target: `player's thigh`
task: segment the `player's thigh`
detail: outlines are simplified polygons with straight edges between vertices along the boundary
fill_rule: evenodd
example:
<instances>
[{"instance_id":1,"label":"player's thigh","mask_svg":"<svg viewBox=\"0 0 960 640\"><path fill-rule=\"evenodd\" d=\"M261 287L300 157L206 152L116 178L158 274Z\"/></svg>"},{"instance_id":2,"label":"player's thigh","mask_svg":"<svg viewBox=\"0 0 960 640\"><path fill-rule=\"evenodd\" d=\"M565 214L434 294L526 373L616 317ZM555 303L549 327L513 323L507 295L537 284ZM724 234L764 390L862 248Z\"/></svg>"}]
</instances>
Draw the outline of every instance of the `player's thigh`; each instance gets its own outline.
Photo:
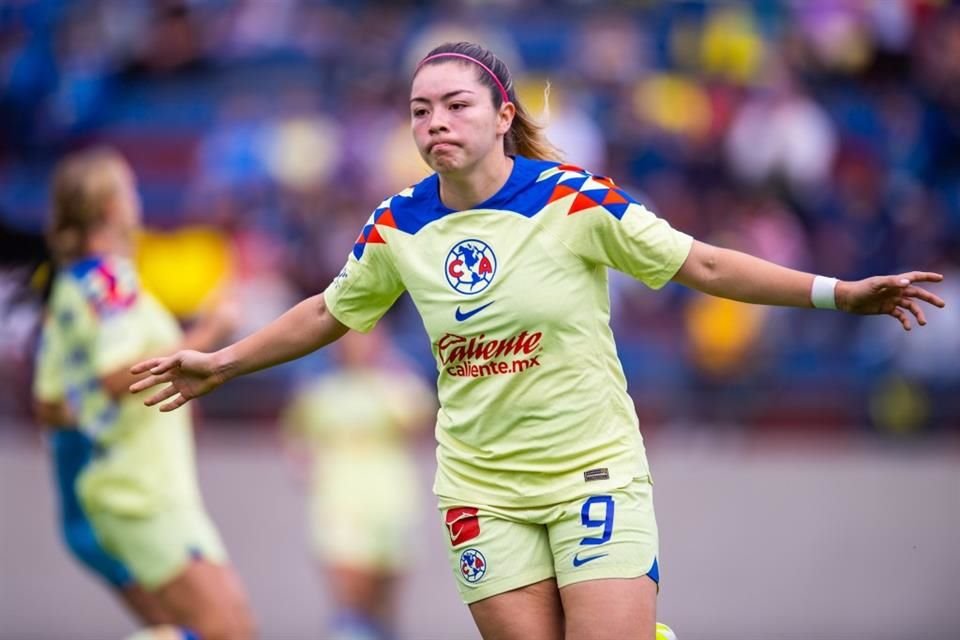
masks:
<instances>
[{"instance_id":1,"label":"player's thigh","mask_svg":"<svg viewBox=\"0 0 960 640\"><path fill-rule=\"evenodd\" d=\"M556 638L562 623L562 615L554 576L552 555L545 526L532 522L531 514L516 510L507 510L479 507L452 506L441 509L449 561L462 599L470 608L478 627L486 638Z\"/></svg>"},{"instance_id":2,"label":"player's thigh","mask_svg":"<svg viewBox=\"0 0 960 640\"><path fill-rule=\"evenodd\" d=\"M480 634L484 640L561 640L564 636L564 615L555 579L551 578L484 599L470 605L470 610Z\"/></svg>"},{"instance_id":3,"label":"player's thigh","mask_svg":"<svg viewBox=\"0 0 960 640\"><path fill-rule=\"evenodd\" d=\"M636 578L647 575L655 582L660 581L657 560L659 540L653 508L652 485L647 478L638 478L627 486L599 494L580 498L563 505L556 517L552 518L548 528L558 584L561 589L569 585L590 580L621 578Z\"/></svg>"},{"instance_id":4,"label":"player's thigh","mask_svg":"<svg viewBox=\"0 0 960 640\"><path fill-rule=\"evenodd\" d=\"M178 575L155 591L163 607L172 614L177 624L193 631L206 640L244 640L254 637L254 627L246 595L238 578L232 569L227 565L216 564L205 560L196 560L184 568Z\"/></svg>"},{"instance_id":5,"label":"player's thigh","mask_svg":"<svg viewBox=\"0 0 960 640\"><path fill-rule=\"evenodd\" d=\"M118 589L117 593L129 611L135 615L140 622L147 626L155 626L165 624L175 624L173 616L165 609L156 594L148 591L136 583L132 583Z\"/></svg>"},{"instance_id":6,"label":"player's thigh","mask_svg":"<svg viewBox=\"0 0 960 640\"><path fill-rule=\"evenodd\" d=\"M130 612L142 623L149 626L173 622L169 613L165 611L157 597L138 584L125 565L103 548L98 539L92 525L86 519L74 518L72 522L65 523L62 530L65 541L72 554L93 573L105 581L116 593Z\"/></svg>"},{"instance_id":7,"label":"player's thigh","mask_svg":"<svg viewBox=\"0 0 960 640\"><path fill-rule=\"evenodd\" d=\"M251 616L246 596L236 576L227 564L226 554L215 527L201 508L191 506L164 510L146 517L129 517L112 514L91 512L91 521L107 548L118 556L130 570L137 582L154 595L176 624L191 628L205 638L249 637L252 627Z\"/></svg>"},{"instance_id":8,"label":"player's thigh","mask_svg":"<svg viewBox=\"0 0 960 640\"><path fill-rule=\"evenodd\" d=\"M576 500L566 504L558 518L550 523L549 530L565 617L567 638L575 639L650 639L654 637L658 567L658 533L653 508L652 485L647 478L638 478L625 487Z\"/></svg>"},{"instance_id":9,"label":"player's thigh","mask_svg":"<svg viewBox=\"0 0 960 640\"><path fill-rule=\"evenodd\" d=\"M636 578L595 579L571 584L560 590L566 625L565 633L568 640L655 640L657 584L647 576Z\"/></svg>"}]
</instances>

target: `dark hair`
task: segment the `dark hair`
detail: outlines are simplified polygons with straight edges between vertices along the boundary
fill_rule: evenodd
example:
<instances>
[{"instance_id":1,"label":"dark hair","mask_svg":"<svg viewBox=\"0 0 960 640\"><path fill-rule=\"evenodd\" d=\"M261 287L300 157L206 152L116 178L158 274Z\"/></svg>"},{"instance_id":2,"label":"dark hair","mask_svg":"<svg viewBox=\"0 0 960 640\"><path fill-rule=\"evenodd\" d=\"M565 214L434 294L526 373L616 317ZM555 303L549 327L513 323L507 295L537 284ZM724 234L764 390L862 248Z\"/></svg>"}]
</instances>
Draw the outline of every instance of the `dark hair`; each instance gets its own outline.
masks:
<instances>
[{"instance_id":1,"label":"dark hair","mask_svg":"<svg viewBox=\"0 0 960 640\"><path fill-rule=\"evenodd\" d=\"M12 296L8 301L7 311L12 312L16 306L37 301L44 303L49 296L52 283L52 269L46 244L41 234L23 230L7 222L4 215L0 214L0 271L5 272L13 284Z\"/></svg>"},{"instance_id":2,"label":"dark hair","mask_svg":"<svg viewBox=\"0 0 960 640\"><path fill-rule=\"evenodd\" d=\"M526 111L519 101L515 92L513 79L507 65L486 48L470 42L443 43L429 52L424 59L446 53L453 53L468 57L485 66L496 76L496 80L479 65L471 65L476 67L478 80L490 89L494 106L498 109L503 103L501 89L495 81L499 80L508 97L517 110L514 119L504 138L505 152L509 155L519 155L535 159L561 161L561 152L544 136L543 129ZM449 56L421 62L421 66L438 64L453 61L468 65L473 64L465 59Z\"/></svg>"}]
</instances>

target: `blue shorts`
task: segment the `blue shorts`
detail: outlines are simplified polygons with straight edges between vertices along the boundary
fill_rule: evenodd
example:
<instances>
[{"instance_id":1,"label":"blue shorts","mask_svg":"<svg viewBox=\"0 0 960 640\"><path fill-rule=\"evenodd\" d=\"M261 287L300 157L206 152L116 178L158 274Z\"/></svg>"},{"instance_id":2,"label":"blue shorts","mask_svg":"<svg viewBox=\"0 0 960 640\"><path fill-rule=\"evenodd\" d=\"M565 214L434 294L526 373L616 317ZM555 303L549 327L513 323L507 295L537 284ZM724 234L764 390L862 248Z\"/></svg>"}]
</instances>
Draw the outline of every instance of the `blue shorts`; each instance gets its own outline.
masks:
<instances>
[{"instance_id":1,"label":"blue shorts","mask_svg":"<svg viewBox=\"0 0 960 640\"><path fill-rule=\"evenodd\" d=\"M75 429L57 429L51 431L49 443L58 497L61 534L66 545L76 559L112 586L119 589L129 586L133 581L131 574L125 566L103 549L80 503L75 490L76 479L93 456L94 446L89 437Z\"/></svg>"}]
</instances>

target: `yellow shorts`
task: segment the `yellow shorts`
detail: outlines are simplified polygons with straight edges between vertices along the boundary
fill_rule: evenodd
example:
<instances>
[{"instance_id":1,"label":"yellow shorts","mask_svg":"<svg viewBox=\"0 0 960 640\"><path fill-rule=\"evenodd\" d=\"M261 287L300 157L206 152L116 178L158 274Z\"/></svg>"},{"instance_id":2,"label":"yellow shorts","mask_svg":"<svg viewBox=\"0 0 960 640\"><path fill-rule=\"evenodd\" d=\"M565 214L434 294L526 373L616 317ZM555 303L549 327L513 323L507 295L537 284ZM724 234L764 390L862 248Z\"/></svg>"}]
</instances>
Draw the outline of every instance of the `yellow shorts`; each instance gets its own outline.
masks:
<instances>
[{"instance_id":1,"label":"yellow shorts","mask_svg":"<svg viewBox=\"0 0 960 640\"><path fill-rule=\"evenodd\" d=\"M399 571L410 564L410 547L414 525L408 514L395 515L379 513L372 509L361 514L354 510L323 510L314 507L310 525L313 551L327 565L340 565L390 573Z\"/></svg>"},{"instance_id":2,"label":"yellow shorts","mask_svg":"<svg viewBox=\"0 0 960 640\"><path fill-rule=\"evenodd\" d=\"M313 550L323 564L344 566L389 573L400 571L411 564L411 548L415 529L420 517L420 496L415 467L403 457L384 456L380 459L367 457L342 455L334 459L328 458L320 461L310 495L310 527Z\"/></svg>"},{"instance_id":3,"label":"yellow shorts","mask_svg":"<svg viewBox=\"0 0 960 640\"><path fill-rule=\"evenodd\" d=\"M191 507L165 510L153 515L142 517L119 516L103 512L91 512L88 516L104 548L126 565L138 583L148 590L155 590L175 578L194 560L202 559L218 564L224 564L228 557L217 530L201 507Z\"/></svg>"},{"instance_id":4,"label":"yellow shorts","mask_svg":"<svg viewBox=\"0 0 960 640\"><path fill-rule=\"evenodd\" d=\"M587 580L649 576L659 583L658 556L658 532L653 510L652 485L649 477L643 477L622 488L546 507L519 509L449 503L441 499L440 510L449 543L448 556L463 601L468 604L550 578L555 577L559 587Z\"/></svg>"}]
</instances>

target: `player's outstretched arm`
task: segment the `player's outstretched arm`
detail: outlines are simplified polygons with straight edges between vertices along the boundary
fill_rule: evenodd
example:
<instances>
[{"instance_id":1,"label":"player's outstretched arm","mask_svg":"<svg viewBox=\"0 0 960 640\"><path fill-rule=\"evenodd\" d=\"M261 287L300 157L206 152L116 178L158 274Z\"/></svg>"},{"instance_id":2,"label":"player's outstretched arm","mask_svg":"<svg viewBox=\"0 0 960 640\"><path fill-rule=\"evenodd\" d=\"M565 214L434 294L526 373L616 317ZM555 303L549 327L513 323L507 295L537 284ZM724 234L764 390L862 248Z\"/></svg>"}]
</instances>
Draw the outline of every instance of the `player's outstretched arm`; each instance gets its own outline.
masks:
<instances>
[{"instance_id":1,"label":"player's outstretched arm","mask_svg":"<svg viewBox=\"0 0 960 640\"><path fill-rule=\"evenodd\" d=\"M741 252L720 248L695 240L689 255L673 279L679 283L708 294L749 303L785 306L811 307L814 275L784 267ZM907 331L911 329L910 314L914 316L920 325L926 324L926 318L919 302L925 302L936 307L943 307L945 301L915 283L942 281L943 277L940 273L913 271L896 275L876 276L857 281L837 281L831 306L843 311L859 314L885 314L896 318Z\"/></svg>"},{"instance_id":2,"label":"player's outstretched arm","mask_svg":"<svg viewBox=\"0 0 960 640\"><path fill-rule=\"evenodd\" d=\"M151 406L161 403L160 411L171 411L185 404L190 400L205 394L232 378L263 369L303 356L336 340L346 333L348 328L337 320L327 309L322 293L303 301L269 324L251 335L221 350L212 353L184 350L169 356L150 359L134 365L130 370L133 375L150 374L130 386L130 391L136 393L159 384L171 383L145 400L146 405Z\"/></svg>"}]
</instances>

